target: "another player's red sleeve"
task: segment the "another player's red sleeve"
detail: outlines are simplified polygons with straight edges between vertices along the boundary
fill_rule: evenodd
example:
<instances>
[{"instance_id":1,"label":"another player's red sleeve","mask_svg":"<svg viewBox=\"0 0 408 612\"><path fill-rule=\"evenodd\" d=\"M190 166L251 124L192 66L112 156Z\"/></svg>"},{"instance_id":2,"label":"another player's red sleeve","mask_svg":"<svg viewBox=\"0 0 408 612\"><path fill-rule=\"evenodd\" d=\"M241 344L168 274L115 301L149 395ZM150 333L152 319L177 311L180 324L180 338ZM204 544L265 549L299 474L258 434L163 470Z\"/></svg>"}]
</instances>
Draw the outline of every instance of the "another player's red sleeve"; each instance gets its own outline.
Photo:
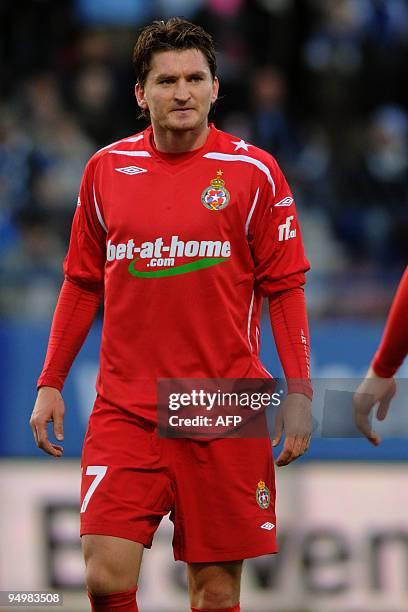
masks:
<instances>
[{"instance_id":1,"label":"another player's red sleeve","mask_svg":"<svg viewBox=\"0 0 408 612\"><path fill-rule=\"evenodd\" d=\"M249 224L248 233L249 244L254 257L256 282L264 296L269 296L281 291L301 286L305 283L305 273L310 269L310 265L305 256L301 234L294 199L286 180L276 161L271 157L270 167L273 184L265 179L261 185L255 197L257 201Z\"/></svg>"},{"instance_id":2,"label":"another player's red sleeve","mask_svg":"<svg viewBox=\"0 0 408 612\"><path fill-rule=\"evenodd\" d=\"M269 310L272 329L278 353L288 384L288 391L302 393L312 399L313 393L310 378L310 346L307 313L303 287L297 287L274 295L269 298Z\"/></svg>"},{"instance_id":3,"label":"another player's red sleeve","mask_svg":"<svg viewBox=\"0 0 408 612\"><path fill-rule=\"evenodd\" d=\"M408 352L408 267L407 267L400 283L389 314L383 336L378 350L373 359L372 366L376 374L379 376L388 378L393 376L399 368Z\"/></svg>"},{"instance_id":4,"label":"another player's red sleeve","mask_svg":"<svg viewBox=\"0 0 408 612\"><path fill-rule=\"evenodd\" d=\"M37 387L48 386L61 390L70 368L88 333L96 314L102 298L104 273L106 233L102 226L103 218L98 205L94 174L95 163L92 159L88 164L82 180L78 202L73 221L69 249L64 262L65 279L58 300L53 319L44 367L38 380Z\"/></svg>"}]
</instances>

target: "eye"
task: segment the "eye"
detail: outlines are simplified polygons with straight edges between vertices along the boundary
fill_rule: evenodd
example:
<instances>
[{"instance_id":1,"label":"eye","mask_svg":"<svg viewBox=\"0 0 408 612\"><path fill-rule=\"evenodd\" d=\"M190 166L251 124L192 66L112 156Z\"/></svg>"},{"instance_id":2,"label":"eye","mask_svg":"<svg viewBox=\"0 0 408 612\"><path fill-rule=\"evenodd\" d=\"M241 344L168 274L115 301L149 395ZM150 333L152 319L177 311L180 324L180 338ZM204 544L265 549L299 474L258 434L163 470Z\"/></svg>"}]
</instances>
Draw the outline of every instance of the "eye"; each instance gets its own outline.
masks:
<instances>
[{"instance_id":1,"label":"eye","mask_svg":"<svg viewBox=\"0 0 408 612\"><path fill-rule=\"evenodd\" d=\"M172 84L174 81L174 79L168 78L164 79L159 80L159 84Z\"/></svg>"}]
</instances>

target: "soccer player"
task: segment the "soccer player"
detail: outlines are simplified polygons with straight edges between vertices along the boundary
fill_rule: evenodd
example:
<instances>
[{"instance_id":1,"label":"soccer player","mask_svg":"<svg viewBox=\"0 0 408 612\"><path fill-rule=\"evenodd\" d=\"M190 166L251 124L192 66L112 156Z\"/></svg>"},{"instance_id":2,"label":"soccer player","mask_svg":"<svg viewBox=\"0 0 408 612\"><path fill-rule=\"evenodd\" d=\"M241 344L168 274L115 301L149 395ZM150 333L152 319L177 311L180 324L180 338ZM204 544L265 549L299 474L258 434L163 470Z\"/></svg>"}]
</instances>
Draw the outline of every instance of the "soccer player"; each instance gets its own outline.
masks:
<instances>
[{"instance_id":1,"label":"soccer player","mask_svg":"<svg viewBox=\"0 0 408 612\"><path fill-rule=\"evenodd\" d=\"M353 398L355 421L357 426L373 445L377 446L382 439L371 429L369 422L369 416L374 405L379 404L377 412L377 420L384 420L387 415L391 401L396 393L396 384L394 376L408 352L408 268L406 268L396 293L386 324L382 340L364 380L359 386Z\"/></svg>"},{"instance_id":2,"label":"soccer player","mask_svg":"<svg viewBox=\"0 0 408 612\"><path fill-rule=\"evenodd\" d=\"M173 555L187 563L191 610L238 612L242 559L276 552L274 468L270 438L167 439L156 436L156 384L158 378L270 378L259 358L259 324L263 297L267 297L275 340L290 390L279 414L273 445L284 435L284 444L276 464L285 466L307 450L311 431L311 389L309 377L309 337L303 286L309 265L305 259L294 200L275 158L238 137L221 132L208 122L208 115L217 98L219 86L213 40L202 28L177 17L166 22L156 21L143 29L134 48L133 60L137 76L135 92L139 107L150 120L150 125L144 132L118 141L97 152L86 165L73 223L69 250L64 263L65 278L56 307L44 367L38 382L39 392L30 422L39 448L58 458L64 447L48 440L46 426L52 420L56 439L63 440L64 406L60 391L72 363L85 338L104 294L104 319L96 401L89 422L82 453L81 530L88 592L93 611L137 611L135 594L144 547L149 547L162 517L168 513L174 524Z\"/></svg>"}]
</instances>

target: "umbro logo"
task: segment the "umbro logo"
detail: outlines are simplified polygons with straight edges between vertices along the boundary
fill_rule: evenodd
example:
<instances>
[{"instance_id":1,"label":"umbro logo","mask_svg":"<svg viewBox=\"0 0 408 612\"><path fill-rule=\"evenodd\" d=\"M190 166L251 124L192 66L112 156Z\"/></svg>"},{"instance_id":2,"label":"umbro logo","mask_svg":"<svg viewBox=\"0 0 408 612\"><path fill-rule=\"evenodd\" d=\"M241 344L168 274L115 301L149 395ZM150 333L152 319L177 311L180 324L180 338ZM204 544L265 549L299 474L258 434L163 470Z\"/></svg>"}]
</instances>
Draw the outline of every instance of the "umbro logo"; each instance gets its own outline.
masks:
<instances>
[{"instance_id":1,"label":"umbro logo","mask_svg":"<svg viewBox=\"0 0 408 612\"><path fill-rule=\"evenodd\" d=\"M289 207L293 203L294 199L290 197L286 197L274 205L276 207Z\"/></svg>"},{"instance_id":2,"label":"umbro logo","mask_svg":"<svg viewBox=\"0 0 408 612\"><path fill-rule=\"evenodd\" d=\"M147 171L147 170L143 168L135 166L126 166L128 167L119 168L115 168L116 171L126 174L131 175L148 172Z\"/></svg>"},{"instance_id":3,"label":"umbro logo","mask_svg":"<svg viewBox=\"0 0 408 612\"><path fill-rule=\"evenodd\" d=\"M273 529L275 525L269 522L267 522L262 525L261 526L262 529L271 530Z\"/></svg>"}]
</instances>

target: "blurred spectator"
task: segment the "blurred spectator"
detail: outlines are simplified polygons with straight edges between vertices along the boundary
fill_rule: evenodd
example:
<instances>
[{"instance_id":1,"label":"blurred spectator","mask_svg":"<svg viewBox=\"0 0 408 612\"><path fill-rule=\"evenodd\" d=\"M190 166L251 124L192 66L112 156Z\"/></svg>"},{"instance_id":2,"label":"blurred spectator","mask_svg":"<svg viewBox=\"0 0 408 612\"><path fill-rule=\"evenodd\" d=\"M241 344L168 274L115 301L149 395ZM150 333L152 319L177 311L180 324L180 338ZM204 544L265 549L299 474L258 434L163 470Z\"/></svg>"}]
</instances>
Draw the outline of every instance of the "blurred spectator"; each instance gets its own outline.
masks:
<instances>
[{"instance_id":1,"label":"blurred spectator","mask_svg":"<svg viewBox=\"0 0 408 612\"><path fill-rule=\"evenodd\" d=\"M57 216L67 210L72 214L73 207L76 202L80 183L84 167L90 157L95 151L95 144L87 138L81 130L75 117L68 115L61 115L58 120L50 124L47 138L44 142L43 155L47 156L47 165L37 176L33 184L33 193L38 207L47 210L48 214Z\"/></svg>"},{"instance_id":2,"label":"blurred spectator","mask_svg":"<svg viewBox=\"0 0 408 612\"><path fill-rule=\"evenodd\" d=\"M360 75L362 82L361 94L364 108L369 110L374 107L392 101L399 100L406 105L408 104L408 91L406 85L406 70L408 59L408 4L406 0L365 0L359 4L364 13L364 62ZM379 76L381 84L379 88Z\"/></svg>"},{"instance_id":3,"label":"blurred spectator","mask_svg":"<svg viewBox=\"0 0 408 612\"><path fill-rule=\"evenodd\" d=\"M112 0L74 0L75 9L78 16L82 21L88 24L108 24L118 26L124 26L128 24L139 24L147 20L151 19L155 11L155 0L150 0L147 2L144 0L115 0L113 3Z\"/></svg>"},{"instance_id":4,"label":"blurred spectator","mask_svg":"<svg viewBox=\"0 0 408 612\"><path fill-rule=\"evenodd\" d=\"M290 167L294 162L297 151L297 144L293 130L293 125L286 113L286 102L287 90L285 77L277 68L269 65L256 69L252 77L251 84L251 140L259 147L272 153L290 174Z\"/></svg>"},{"instance_id":5,"label":"blurred spectator","mask_svg":"<svg viewBox=\"0 0 408 612\"><path fill-rule=\"evenodd\" d=\"M0 314L15 317L22 317L26 319L49 320L55 305L56 291L61 281L61 267L64 249L48 219L46 214L32 209L23 209L17 216L17 226L19 230L19 237L14 248L6 257L2 258L0 266L0 278L2 289L0 296Z\"/></svg>"},{"instance_id":6,"label":"blurred spectator","mask_svg":"<svg viewBox=\"0 0 408 612\"><path fill-rule=\"evenodd\" d=\"M326 0L328 1L315 3L320 11L320 16L312 32L305 42L304 51L304 58L306 73L304 80L309 104L314 108L329 134L332 141L337 148L342 146L344 130L349 128L361 95L359 80L363 59L362 47L363 37L363 25L361 13L358 9L358 0Z\"/></svg>"},{"instance_id":7,"label":"blurred spectator","mask_svg":"<svg viewBox=\"0 0 408 612\"><path fill-rule=\"evenodd\" d=\"M76 113L80 120L82 127L91 138L96 142L99 147L109 143L109 141L120 138L118 134L120 118L116 113L115 104L115 89L114 74L105 66L96 64L86 66L80 71L75 82L73 96L74 94L73 105ZM116 127L116 137L112 137Z\"/></svg>"},{"instance_id":8,"label":"blurred spectator","mask_svg":"<svg viewBox=\"0 0 408 612\"><path fill-rule=\"evenodd\" d=\"M338 187L339 192L346 203L337 214L336 225L339 237L347 246L353 260L361 263L371 261L377 266L385 266L403 263L402 245L394 240L399 235L401 223L407 230L408 176L408 115L403 109L396 106L385 106L377 109L372 116L366 130L365 138L361 138L357 158L347 170ZM404 243L408 242L406 233ZM405 245L405 254L408 252Z\"/></svg>"},{"instance_id":9,"label":"blurred spectator","mask_svg":"<svg viewBox=\"0 0 408 612\"><path fill-rule=\"evenodd\" d=\"M33 168L33 144L30 138L22 129L15 114L8 108L4 107L0 109L0 210L3 218L10 215L13 211L22 207L28 203L29 199L29 185Z\"/></svg>"},{"instance_id":10,"label":"blurred spectator","mask_svg":"<svg viewBox=\"0 0 408 612\"><path fill-rule=\"evenodd\" d=\"M185 17L184 18L193 20L197 11L203 7L206 0L158 0L158 5L157 14L164 19L177 15Z\"/></svg>"}]
</instances>

